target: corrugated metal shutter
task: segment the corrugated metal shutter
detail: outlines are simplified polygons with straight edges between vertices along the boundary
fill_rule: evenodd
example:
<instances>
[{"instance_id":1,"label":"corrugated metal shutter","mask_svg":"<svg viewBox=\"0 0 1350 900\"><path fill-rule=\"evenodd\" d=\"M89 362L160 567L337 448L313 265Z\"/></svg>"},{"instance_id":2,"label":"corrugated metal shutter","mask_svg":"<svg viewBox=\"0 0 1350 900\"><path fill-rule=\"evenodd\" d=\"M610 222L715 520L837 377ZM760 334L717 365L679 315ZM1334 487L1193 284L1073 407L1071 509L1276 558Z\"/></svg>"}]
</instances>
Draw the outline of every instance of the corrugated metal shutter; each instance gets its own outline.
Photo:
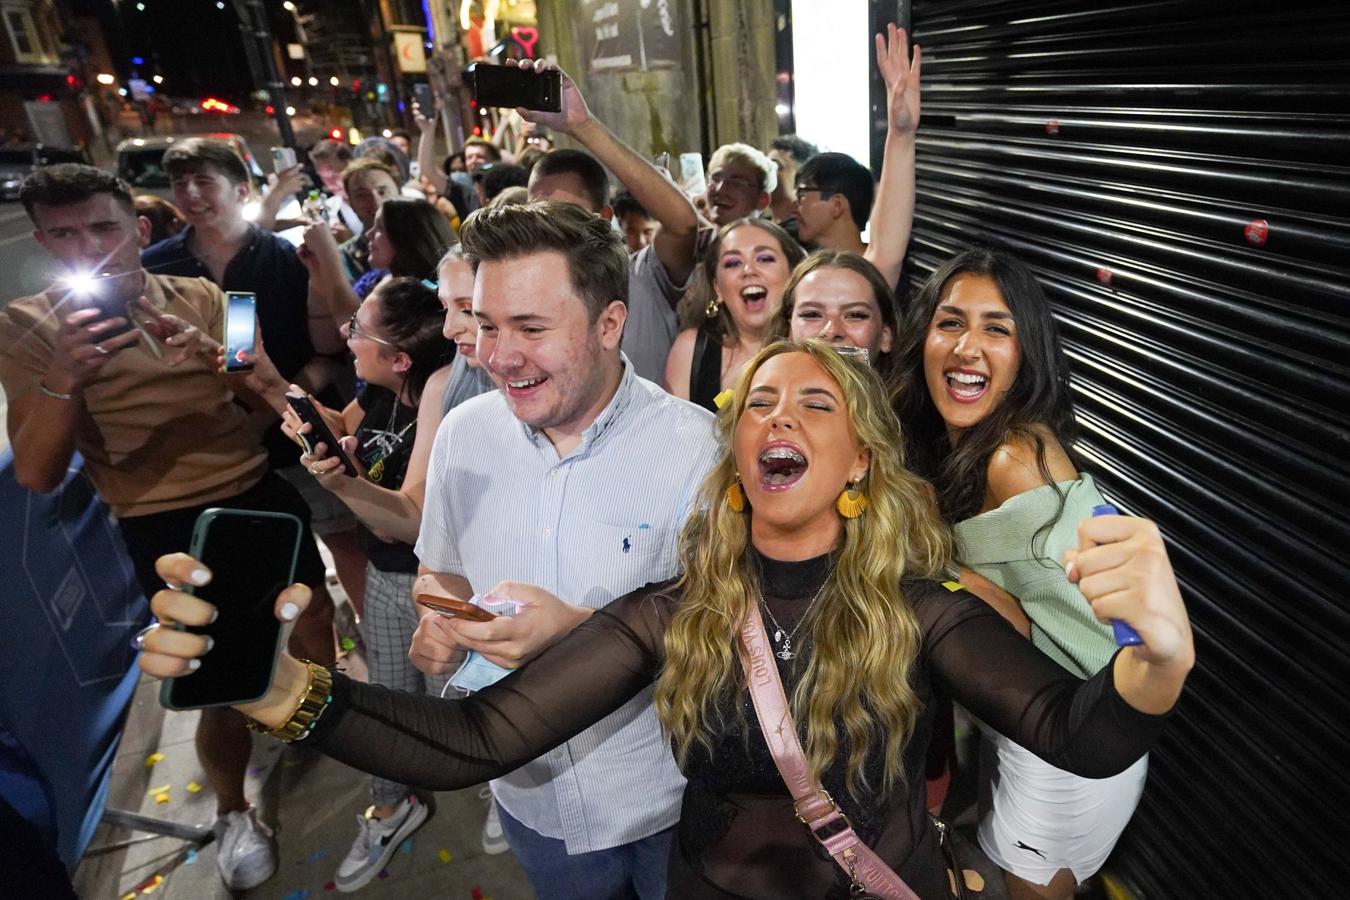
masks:
<instances>
[{"instance_id":1,"label":"corrugated metal shutter","mask_svg":"<svg viewBox=\"0 0 1350 900\"><path fill-rule=\"evenodd\" d=\"M1255 5L1226 3L914 2L911 9L914 39L924 47L924 117L919 139L919 203L910 260L919 279L957 248L976 242L1010 249L1035 268L1049 289L1071 360L1083 433L1080 451L1108 491L1128 512L1156 519L1166 534L1195 626L1200 661L1172 726L1156 752L1144 801L1109 867L1144 897L1342 897L1350 893L1350 737L1347 730L1350 645L1350 516L1350 4L1289 2Z\"/></svg>"}]
</instances>

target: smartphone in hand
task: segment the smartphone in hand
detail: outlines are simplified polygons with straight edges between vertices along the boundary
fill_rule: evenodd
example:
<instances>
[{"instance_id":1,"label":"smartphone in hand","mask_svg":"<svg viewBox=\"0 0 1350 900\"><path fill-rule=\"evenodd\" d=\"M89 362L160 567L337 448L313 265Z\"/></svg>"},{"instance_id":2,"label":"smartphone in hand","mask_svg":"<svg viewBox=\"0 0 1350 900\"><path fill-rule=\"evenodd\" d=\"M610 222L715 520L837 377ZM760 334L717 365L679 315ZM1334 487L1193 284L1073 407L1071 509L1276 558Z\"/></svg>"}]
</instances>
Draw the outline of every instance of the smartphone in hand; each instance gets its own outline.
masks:
<instances>
[{"instance_id":1,"label":"smartphone in hand","mask_svg":"<svg viewBox=\"0 0 1350 900\"><path fill-rule=\"evenodd\" d=\"M274 146L270 148L275 173L280 174L284 171L297 165L297 155L294 147L282 147Z\"/></svg>"},{"instance_id":2,"label":"smartphone in hand","mask_svg":"<svg viewBox=\"0 0 1350 900\"><path fill-rule=\"evenodd\" d=\"M465 82L469 85L474 99L479 107L522 107L528 109L553 112L561 112L561 73L556 70L538 72L475 61L465 69Z\"/></svg>"},{"instance_id":3,"label":"smartphone in hand","mask_svg":"<svg viewBox=\"0 0 1350 900\"><path fill-rule=\"evenodd\" d=\"M325 443L329 454L335 456L342 464L344 473L349 477L358 477L359 473L309 396L303 393L288 391L286 395L287 403L302 421L311 424L311 432L299 435L307 453L312 454L318 443Z\"/></svg>"},{"instance_id":4,"label":"smartphone in hand","mask_svg":"<svg viewBox=\"0 0 1350 900\"><path fill-rule=\"evenodd\" d=\"M212 570L213 578L207 586L182 588L213 604L219 612L215 621L202 627L183 626L183 630L212 637L215 646L201 659L200 669L188 675L164 680L159 701L167 708L181 710L251 702L263 698L271 684L281 640L281 625L273 611L278 594L293 582L303 529L298 517L284 513L211 507L200 514L194 527L189 553Z\"/></svg>"},{"instance_id":5,"label":"smartphone in hand","mask_svg":"<svg viewBox=\"0 0 1350 900\"><path fill-rule=\"evenodd\" d=\"M413 97L419 108L422 115L429 119L434 118L437 113L433 91L431 85L425 82L420 82L413 85Z\"/></svg>"},{"instance_id":6,"label":"smartphone in hand","mask_svg":"<svg viewBox=\"0 0 1350 900\"><path fill-rule=\"evenodd\" d=\"M252 370L257 323L256 314L256 294L249 292L233 292L227 292L225 343L225 372L242 372Z\"/></svg>"},{"instance_id":7,"label":"smartphone in hand","mask_svg":"<svg viewBox=\"0 0 1350 900\"><path fill-rule=\"evenodd\" d=\"M463 600L445 597L438 595L421 593L416 596L416 602L444 616L451 618L460 618L472 621L485 622L495 619L496 615L478 606Z\"/></svg>"}]
</instances>

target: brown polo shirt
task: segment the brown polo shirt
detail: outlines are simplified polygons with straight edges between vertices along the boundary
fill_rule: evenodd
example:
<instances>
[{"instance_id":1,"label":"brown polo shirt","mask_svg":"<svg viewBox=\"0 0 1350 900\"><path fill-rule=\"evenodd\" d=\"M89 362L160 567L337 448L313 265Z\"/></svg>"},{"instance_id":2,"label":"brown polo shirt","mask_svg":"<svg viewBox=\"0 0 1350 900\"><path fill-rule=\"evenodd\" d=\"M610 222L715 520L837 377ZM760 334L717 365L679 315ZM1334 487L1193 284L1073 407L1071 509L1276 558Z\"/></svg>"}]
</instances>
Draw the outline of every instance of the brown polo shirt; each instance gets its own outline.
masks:
<instances>
[{"instance_id":1,"label":"brown polo shirt","mask_svg":"<svg viewBox=\"0 0 1350 900\"><path fill-rule=\"evenodd\" d=\"M103 499L119 517L134 517L197 505L238 495L256 483L266 471L266 454L214 365L197 356L173 368L167 361L174 351L144 333L141 342L116 354L82 391L81 414L75 445L85 461L85 469ZM59 322L52 309L62 292L53 291L13 301L0 311L0 380L11 402L37 391L52 359ZM155 306L198 327L217 340L223 340L225 299L221 289L207 279L147 275L145 295Z\"/></svg>"}]
</instances>

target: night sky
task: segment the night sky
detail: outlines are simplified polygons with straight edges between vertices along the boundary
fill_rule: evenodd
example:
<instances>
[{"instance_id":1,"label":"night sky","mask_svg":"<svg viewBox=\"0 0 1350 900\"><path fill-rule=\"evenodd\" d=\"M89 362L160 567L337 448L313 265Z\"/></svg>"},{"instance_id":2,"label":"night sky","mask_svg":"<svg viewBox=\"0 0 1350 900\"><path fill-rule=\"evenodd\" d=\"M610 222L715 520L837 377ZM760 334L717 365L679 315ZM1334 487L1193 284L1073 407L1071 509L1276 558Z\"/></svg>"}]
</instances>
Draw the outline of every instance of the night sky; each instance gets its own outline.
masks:
<instances>
[{"instance_id":1,"label":"night sky","mask_svg":"<svg viewBox=\"0 0 1350 900\"><path fill-rule=\"evenodd\" d=\"M233 3L225 0L223 10L217 7L217 0L115 0L106 0L119 10L126 43L126 58L118 61L119 74L128 75L133 67L130 58L140 55L146 64L138 69L147 81L155 74L162 74L165 80L159 91L168 96L198 98L212 95L239 102L253 90ZM289 14L282 9L280 0L266 0L274 36L284 41L293 40ZM116 35L109 35L110 48L116 48ZM138 2L146 8L143 12L137 10Z\"/></svg>"}]
</instances>

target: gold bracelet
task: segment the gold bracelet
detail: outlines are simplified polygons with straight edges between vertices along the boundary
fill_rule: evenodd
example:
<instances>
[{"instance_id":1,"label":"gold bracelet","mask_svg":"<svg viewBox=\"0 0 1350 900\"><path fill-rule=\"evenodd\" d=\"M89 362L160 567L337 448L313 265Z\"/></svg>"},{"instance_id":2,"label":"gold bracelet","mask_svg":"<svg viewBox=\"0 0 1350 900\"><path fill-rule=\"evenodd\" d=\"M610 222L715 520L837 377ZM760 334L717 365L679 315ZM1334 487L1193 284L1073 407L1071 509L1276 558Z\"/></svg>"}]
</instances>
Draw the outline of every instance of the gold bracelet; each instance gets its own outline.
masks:
<instances>
[{"instance_id":1,"label":"gold bracelet","mask_svg":"<svg viewBox=\"0 0 1350 900\"><path fill-rule=\"evenodd\" d=\"M275 729L246 716L247 725L251 730L265 734L288 743L305 739L310 733L332 700L332 674L326 667L308 660L300 660L309 670L309 682L295 709L284 723Z\"/></svg>"}]
</instances>

